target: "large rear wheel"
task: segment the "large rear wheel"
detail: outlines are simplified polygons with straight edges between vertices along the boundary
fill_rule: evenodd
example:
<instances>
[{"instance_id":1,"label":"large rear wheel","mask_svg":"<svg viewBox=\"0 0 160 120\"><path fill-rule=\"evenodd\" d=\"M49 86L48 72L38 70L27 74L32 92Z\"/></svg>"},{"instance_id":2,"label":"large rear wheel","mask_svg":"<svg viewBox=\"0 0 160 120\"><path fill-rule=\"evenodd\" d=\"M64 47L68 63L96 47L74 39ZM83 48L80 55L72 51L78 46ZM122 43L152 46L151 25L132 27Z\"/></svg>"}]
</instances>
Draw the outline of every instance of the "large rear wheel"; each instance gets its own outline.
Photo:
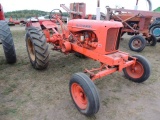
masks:
<instances>
[{"instance_id":1,"label":"large rear wheel","mask_svg":"<svg viewBox=\"0 0 160 120\"><path fill-rule=\"evenodd\" d=\"M153 24L150 25L149 29L151 34L155 36L156 37L160 37L160 21L156 20Z\"/></svg>"},{"instance_id":2,"label":"large rear wheel","mask_svg":"<svg viewBox=\"0 0 160 120\"><path fill-rule=\"evenodd\" d=\"M6 21L0 21L0 39L3 46L4 53L6 58L6 61L9 63L15 63L16 61L16 54L14 44L12 35L9 27Z\"/></svg>"},{"instance_id":3,"label":"large rear wheel","mask_svg":"<svg viewBox=\"0 0 160 120\"><path fill-rule=\"evenodd\" d=\"M82 73L77 73L73 75L70 81L69 86L70 90L70 94L75 105L80 112L85 115L89 116L93 115L98 112L100 104L99 101L99 95L95 85L94 84L91 80L86 74Z\"/></svg>"},{"instance_id":4,"label":"large rear wheel","mask_svg":"<svg viewBox=\"0 0 160 120\"><path fill-rule=\"evenodd\" d=\"M136 56L132 56L134 57L138 58L137 59L135 64L123 69L124 73L124 74L126 77L127 78L132 81L138 83L144 82L145 81L149 78L151 70L150 71L150 66L148 61L145 57L138 55Z\"/></svg>"},{"instance_id":5,"label":"large rear wheel","mask_svg":"<svg viewBox=\"0 0 160 120\"><path fill-rule=\"evenodd\" d=\"M29 27L28 29L27 27L26 40L26 45L29 58L32 65L35 69L43 69L47 68L49 60L49 56L48 45L46 42L46 39L44 34L41 29L33 27Z\"/></svg>"}]
</instances>

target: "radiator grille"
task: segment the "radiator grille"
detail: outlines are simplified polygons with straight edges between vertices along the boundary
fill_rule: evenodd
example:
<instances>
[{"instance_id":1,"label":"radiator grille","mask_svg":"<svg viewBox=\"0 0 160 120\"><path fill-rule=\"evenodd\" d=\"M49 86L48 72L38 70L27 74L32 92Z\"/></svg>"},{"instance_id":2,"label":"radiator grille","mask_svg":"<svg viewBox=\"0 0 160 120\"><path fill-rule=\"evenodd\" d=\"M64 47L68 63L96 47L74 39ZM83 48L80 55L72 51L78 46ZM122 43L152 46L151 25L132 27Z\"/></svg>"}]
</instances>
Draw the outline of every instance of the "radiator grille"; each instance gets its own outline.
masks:
<instances>
[{"instance_id":1,"label":"radiator grille","mask_svg":"<svg viewBox=\"0 0 160 120\"><path fill-rule=\"evenodd\" d=\"M106 52L110 52L116 50L116 45L118 37L118 33L119 29L115 28L112 28L108 30L107 36L106 39L107 37L106 42Z\"/></svg>"}]
</instances>

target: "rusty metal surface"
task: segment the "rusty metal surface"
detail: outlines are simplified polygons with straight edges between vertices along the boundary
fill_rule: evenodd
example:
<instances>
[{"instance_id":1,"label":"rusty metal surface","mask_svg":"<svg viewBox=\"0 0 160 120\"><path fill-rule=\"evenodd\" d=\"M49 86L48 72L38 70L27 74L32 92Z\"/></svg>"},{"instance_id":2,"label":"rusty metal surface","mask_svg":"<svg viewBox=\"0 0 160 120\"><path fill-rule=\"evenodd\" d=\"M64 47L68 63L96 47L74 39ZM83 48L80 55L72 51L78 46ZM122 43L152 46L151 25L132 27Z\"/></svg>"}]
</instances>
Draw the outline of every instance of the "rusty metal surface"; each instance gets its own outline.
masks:
<instances>
[{"instance_id":1,"label":"rusty metal surface","mask_svg":"<svg viewBox=\"0 0 160 120\"><path fill-rule=\"evenodd\" d=\"M107 11L106 19L109 20L113 19L113 20L122 22L124 26L124 30L123 28L122 32L129 32L134 34L137 33L141 33L146 36L149 36L149 30L148 28L151 22L152 17L160 17L160 13L147 11L136 10L122 9L123 8L119 9L106 7ZM132 25L128 23L132 23L134 25Z\"/></svg>"},{"instance_id":2,"label":"rusty metal surface","mask_svg":"<svg viewBox=\"0 0 160 120\"><path fill-rule=\"evenodd\" d=\"M133 15L139 15L137 14L144 16L149 16L156 17L160 17L160 13L156 12L147 11L137 10L124 9L122 8L119 9L106 7L108 13L109 12L110 13L115 11L120 13L124 12L127 13L131 13Z\"/></svg>"}]
</instances>

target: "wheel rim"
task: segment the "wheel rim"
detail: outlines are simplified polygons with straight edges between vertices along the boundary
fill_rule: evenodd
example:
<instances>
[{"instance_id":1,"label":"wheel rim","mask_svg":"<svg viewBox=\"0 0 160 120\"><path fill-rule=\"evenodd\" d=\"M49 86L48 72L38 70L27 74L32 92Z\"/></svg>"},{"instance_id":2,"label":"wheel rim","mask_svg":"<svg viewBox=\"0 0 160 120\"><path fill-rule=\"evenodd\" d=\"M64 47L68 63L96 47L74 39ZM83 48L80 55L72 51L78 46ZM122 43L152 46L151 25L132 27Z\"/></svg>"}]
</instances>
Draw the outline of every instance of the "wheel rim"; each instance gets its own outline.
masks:
<instances>
[{"instance_id":1,"label":"wheel rim","mask_svg":"<svg viewBox=\"0 0 160 120\"><path fill-rule=\"evenodd\" d=\"M144 70L143 65L139 62L137 61L135 64L135 65L130 66L126 68L126 71L130 77L135 78L139 78L144 74Z\"/></svg>"},{"instance_id":2,"label":"wheel rim","mask_svg":"<svg viewBox=\"0 0 160 120\"><path fill-rule=\"evenodd\" d=\"M153 34L155 37L159 37L160 35L160 28L156 28L153 30Z\"/></svg>"},{"instance_id":3,"label":"wheel rim","mask_svg":"<svg viewBox=\"0 0 160 120\"><path fill-rule=\"evenodd\" d=\"M142 43L140 39L136 39L132 41L132 47L135 49L137 49L141 47L142 45Z\"/></svg>"},{"instance_id":4,"label":"wheel rim","mask_svg":"<svg viewBox=\"0 0 160 120\"><path fill-rule=\"evenodd\" d=\"M27 44L29 55L32 61L35 61L35 52L34 47L30 38L29 39L28 37Z\"/></svg>"},{"instance_id":5,"label":"wheel rim","mask_svg":"<svg viewBox=\"0 0 160 120\"><path fill-rule=\"evenodd\" d=\"M72 96L77 106L81 109L86 109L87 107L88 101L85 93L83 89L79 84L75 83L73 83L71 87L71 90Z\"/></svg>"}]
</instances>

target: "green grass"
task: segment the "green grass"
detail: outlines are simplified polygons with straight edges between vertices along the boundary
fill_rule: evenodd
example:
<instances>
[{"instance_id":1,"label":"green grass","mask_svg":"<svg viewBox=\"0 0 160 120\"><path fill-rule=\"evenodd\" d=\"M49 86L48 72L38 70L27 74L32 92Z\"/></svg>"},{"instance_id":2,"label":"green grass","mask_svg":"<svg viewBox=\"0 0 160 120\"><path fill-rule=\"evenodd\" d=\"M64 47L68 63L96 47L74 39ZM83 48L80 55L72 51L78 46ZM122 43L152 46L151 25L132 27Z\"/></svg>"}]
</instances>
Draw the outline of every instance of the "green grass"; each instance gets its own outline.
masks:
<instances>
[{"instance_id":1,"label":"green grass","mask_svg":"<svg viewBox=\"0 0 160 120\"><path fill-rule=\"evenodd\" d=\"M13 115L17 113L17 109L11 108L3 108L3 110L0 110L0 115L9 115L9 114Z\"/></svg>"},{"instance_id":2,"label":"green grass","mask_svg":"<svg viewBox=\"0 0 160 120\"><path fill-rule=\"evenodd\" d=\"M15 90L13 89L16 89L17 85L18 84L12 84L10 85L8 86L10 87L6 87L2 93L2 95L8 95Z\"/></svg>"}]
</instances>

